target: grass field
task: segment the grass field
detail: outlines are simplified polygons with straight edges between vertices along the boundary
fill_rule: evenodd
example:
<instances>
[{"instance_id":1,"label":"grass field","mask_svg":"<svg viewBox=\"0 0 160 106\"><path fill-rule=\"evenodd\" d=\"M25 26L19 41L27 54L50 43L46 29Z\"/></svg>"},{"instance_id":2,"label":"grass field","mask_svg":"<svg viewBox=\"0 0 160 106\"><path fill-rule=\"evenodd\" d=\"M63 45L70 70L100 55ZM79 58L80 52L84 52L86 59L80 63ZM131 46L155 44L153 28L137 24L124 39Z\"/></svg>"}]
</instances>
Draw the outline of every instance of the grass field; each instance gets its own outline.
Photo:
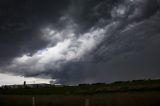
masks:
<instances>
[{"instance_id":1,"label":"grass field","mask_svg":"<svg viewBox=\"0 0 160 106\"><path fill-rule=\"evenodd\" d=\"M35 106L160 106L160 80L148 80L146 81L141 81L121 82L117 82L109 84L98 83L96 84L82 84L78 86L65 86L57 87L53 86L46 88L22 88L12 89L10 88L0 89L0 106L34 106L33 103L33 98L34 96ZM87 99L89 103L89 105L85 105Z\"/></svg>"},{"instance_id":2,"label":"grass field","mask_svg":"<svg viewBox=\"0 0 160 106\"><path fill-rule=\"evenodd\" d=\"M114 93L110 93L103 95L102 94L98 95L84 95L86 96L70 95L66 96L62 95L54 95L46 96L44 95L34 96L35 98L35 106L85 106L85 99L88 98L89 100L89 106L160 106L160 92L156 92L153 91L149 92L124 92ZM0 98L0 106L32 106L32 96L28 96L22 95L24 96L12 95L1 95Z\"/></svg>"}]
</instances>

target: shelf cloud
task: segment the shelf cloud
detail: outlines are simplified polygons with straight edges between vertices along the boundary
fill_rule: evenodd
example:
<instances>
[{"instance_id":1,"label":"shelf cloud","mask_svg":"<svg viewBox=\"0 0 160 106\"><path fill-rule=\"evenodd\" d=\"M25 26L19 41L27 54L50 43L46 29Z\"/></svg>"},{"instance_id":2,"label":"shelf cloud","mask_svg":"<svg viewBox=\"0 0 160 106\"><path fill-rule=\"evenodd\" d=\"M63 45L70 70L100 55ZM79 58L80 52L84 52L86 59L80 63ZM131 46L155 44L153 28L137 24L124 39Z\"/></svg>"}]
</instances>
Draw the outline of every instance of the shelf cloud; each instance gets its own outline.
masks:
<instances>
[{"instance_id":1,"label":"shelf cloud","mask_svg":"<svg viewBox=\"0 0 160 106\"><path fill-rule=\"evenodd\" d=\"M18 1L2 0L0 4L0 23L1 21L0 30L1 37L0 40L0 50L1 48L0 57L0 73L11 73L15 75L21 75L25 77L38 77L42 78L55 79L57 83L66 84L91 83L94 82L109 82L119 80L131 80L135 79L158 78L160 77L159 67L160 59L159 52L160 54L160 15L159 11L160 3L158 0L95 0L63 0L47 1L37 0L33 1L27 0Z\"/></svg>"}]
</instances>

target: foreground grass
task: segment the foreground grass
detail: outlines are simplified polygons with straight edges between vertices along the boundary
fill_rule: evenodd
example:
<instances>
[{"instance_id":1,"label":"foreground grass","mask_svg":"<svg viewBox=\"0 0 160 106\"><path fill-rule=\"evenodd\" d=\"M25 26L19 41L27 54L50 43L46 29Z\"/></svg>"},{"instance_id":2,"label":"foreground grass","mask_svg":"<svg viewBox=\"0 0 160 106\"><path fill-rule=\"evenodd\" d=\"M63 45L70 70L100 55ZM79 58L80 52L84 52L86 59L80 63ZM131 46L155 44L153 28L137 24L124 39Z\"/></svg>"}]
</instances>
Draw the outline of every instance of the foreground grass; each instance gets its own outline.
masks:
<instances>
[{"instance_id":1,"label":"foreground grass","mask_svg":"<svg viewBox=\"0 0 160 106\"><path fill-rule=\"evenodd\" d=\"M35 105L38 106L85 106L85 99L88 98L90 106L160 106L160 102L159 100L160 96L160 92L150 91L151 92L147 91L148 92L121 92L104 94L94 95L84 95L86 96L78 95L53 95L47 96L49 95L34 96L35 98ZM12 95L1 95L0 98L0 106L32 106L32 96L28 96Z\"/></svg>"}]
</instances>

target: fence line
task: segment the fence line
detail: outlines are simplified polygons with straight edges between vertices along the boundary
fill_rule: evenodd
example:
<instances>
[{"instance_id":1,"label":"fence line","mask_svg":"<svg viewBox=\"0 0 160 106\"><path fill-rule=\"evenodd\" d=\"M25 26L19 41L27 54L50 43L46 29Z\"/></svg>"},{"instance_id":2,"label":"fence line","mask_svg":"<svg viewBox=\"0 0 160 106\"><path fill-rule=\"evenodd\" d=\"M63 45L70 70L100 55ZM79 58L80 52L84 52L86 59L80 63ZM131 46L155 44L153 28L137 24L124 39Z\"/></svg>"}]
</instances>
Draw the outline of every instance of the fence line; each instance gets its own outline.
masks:
<instances>
[{"instance_id":1,"label":"fence line","mask_svg":"<svg viewBox=\"0 0 160 106\"><path fill-rule=\"evenodd\" d=\"M90 104L90 102L88 98L85 98L85 106L89 106ZM32 106L35 106L35 98L36 97L32 96Z\"/></svg>"},{"instance_id":2,"label":"fence line","mask_svg":"<svg viewBox=\"0 0 160 106\"><path fill-rule=\"evenodd\" d=\"M35 97L33 95L32 100L32 106L35 106Z\"/></svg>"},{"instance_id":3,"label":"fence line","mask_svg":"<svg viewBox=\"0 0 160 106\"><path fill-rule=\"evenodd\" d=\"M89 106L89 99L87 97L85 100L85 106Z\"/></svg>"}]
</instances>

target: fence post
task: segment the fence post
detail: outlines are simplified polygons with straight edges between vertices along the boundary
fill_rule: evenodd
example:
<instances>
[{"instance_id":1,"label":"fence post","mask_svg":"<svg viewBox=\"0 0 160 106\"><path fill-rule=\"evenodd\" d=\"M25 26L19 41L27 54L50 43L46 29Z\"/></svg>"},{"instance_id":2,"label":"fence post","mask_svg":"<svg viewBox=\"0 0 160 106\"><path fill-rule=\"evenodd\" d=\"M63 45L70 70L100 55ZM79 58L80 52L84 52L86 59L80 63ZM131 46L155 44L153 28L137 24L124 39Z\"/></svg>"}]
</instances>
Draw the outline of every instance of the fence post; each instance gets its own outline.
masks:
<instances>
[{"instance_id":1,"label":"fence post","mask_svg":"<svg viewBox=\"0 0 160 106\"><path fill-rule=\"evenodd\" d=\"M32 100L32 106L35 106L35 97L33 95Z\"/></svg>"},{"instance_id":2,"label":"fence post","mask_svg":"<svg viewBox=\"0 0 160 106\"><path fill-rule=\"evenodd\" d=\"M89 99L87 97L85 100L85 106L89 106Z\"/></svg>"}]
</instances>

